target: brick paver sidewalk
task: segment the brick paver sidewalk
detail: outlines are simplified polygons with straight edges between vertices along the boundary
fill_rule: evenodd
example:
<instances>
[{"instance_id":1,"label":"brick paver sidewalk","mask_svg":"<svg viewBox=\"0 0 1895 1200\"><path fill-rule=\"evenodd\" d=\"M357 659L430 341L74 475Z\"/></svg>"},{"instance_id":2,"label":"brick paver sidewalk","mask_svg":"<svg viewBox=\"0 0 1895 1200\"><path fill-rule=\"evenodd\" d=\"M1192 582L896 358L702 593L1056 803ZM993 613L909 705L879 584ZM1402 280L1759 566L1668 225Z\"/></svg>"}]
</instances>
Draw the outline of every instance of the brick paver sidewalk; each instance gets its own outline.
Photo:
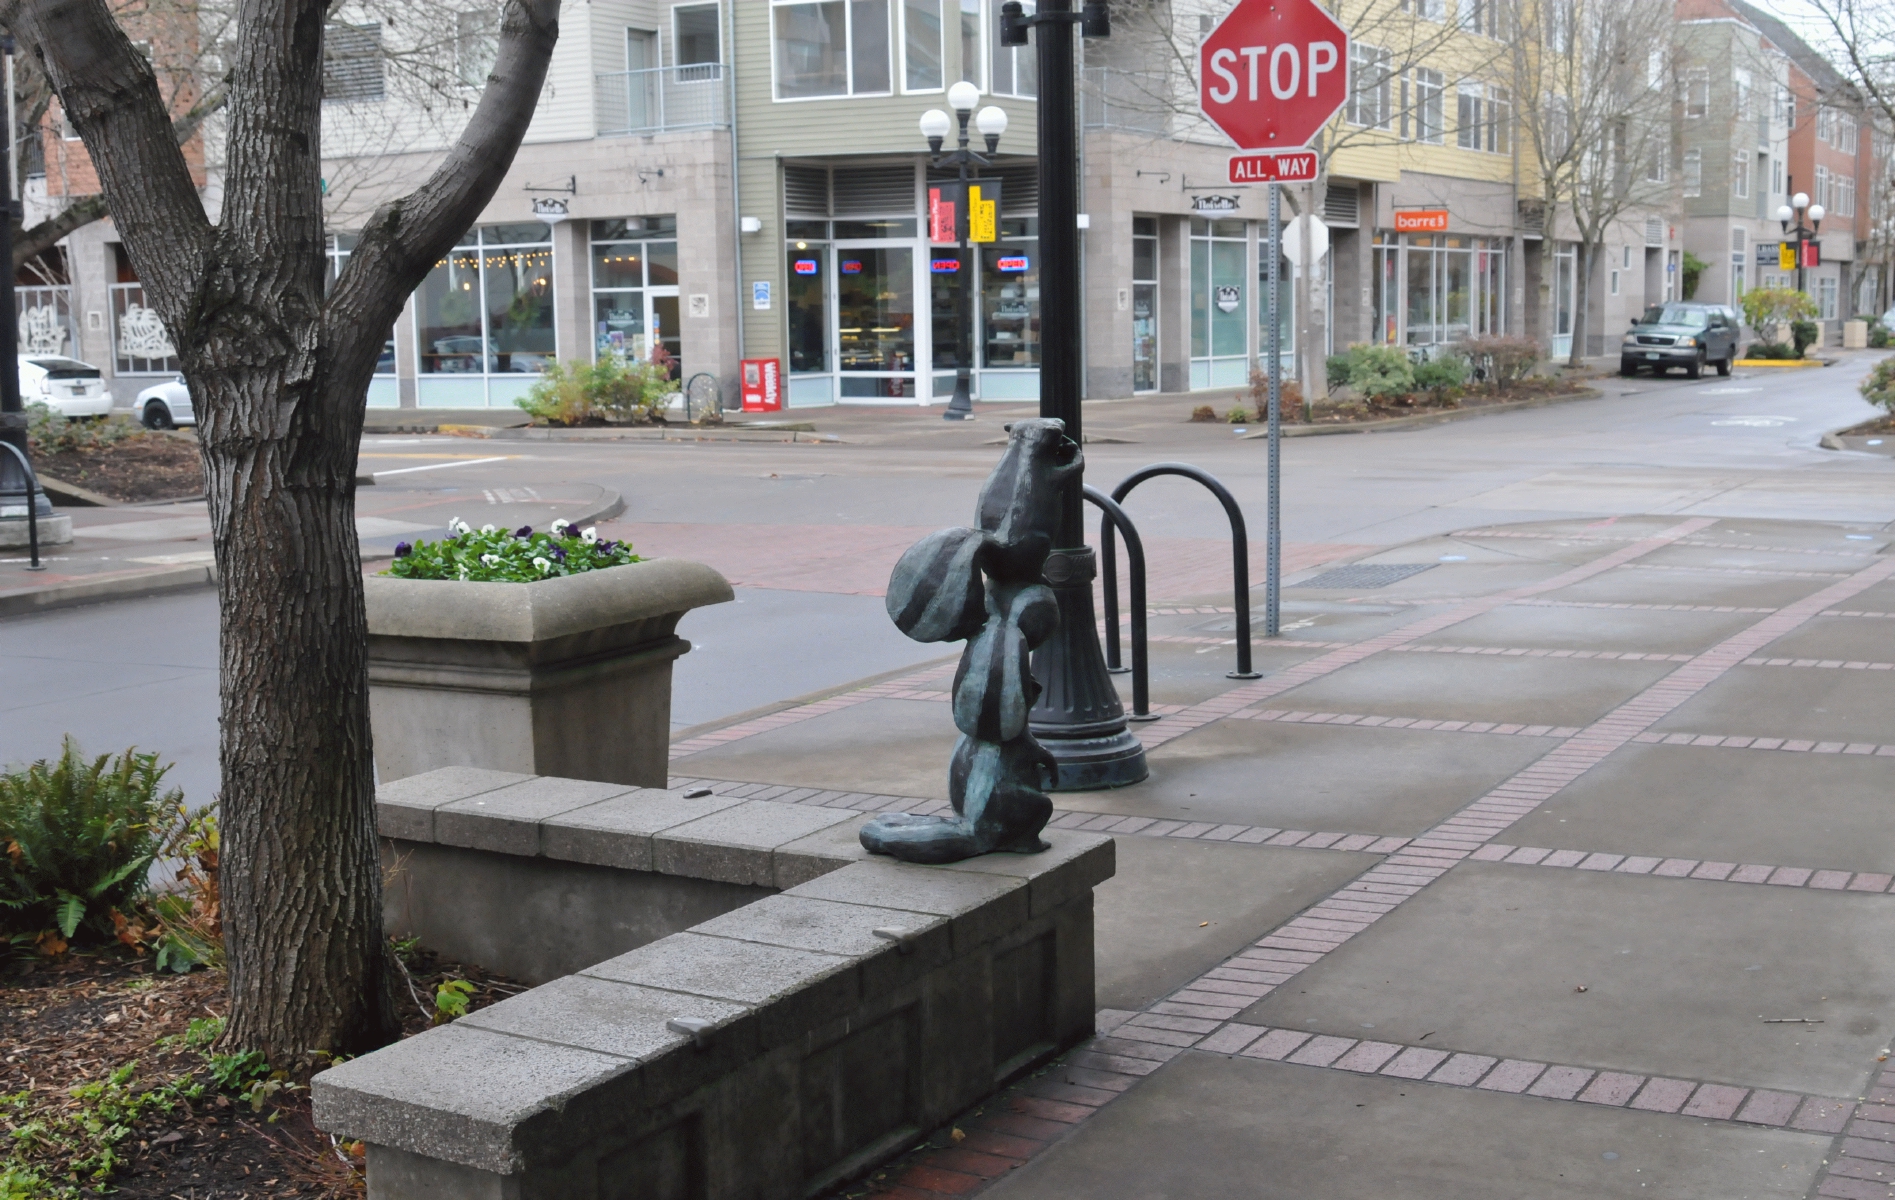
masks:
<instances>
[{"instance_id":1,"label":"brick paver sidewalk","mask_svg":"<svg viewBox=\"0 0 1895 1200\"><path fill-rule=\"evenodd\" d=\"M1214 604L1175 606L1153 621L1179 696L1144 727L1154 778L1124 792L1062 795L1058 824L1120 833L1121 876L1100 890L1100 1036L963 1119L848 1194L1058 1196L1594 1195L1895 1197L1895 1073L1885 1073L1895 1022L1895 844L1885 814L1895 757L1895 661L1882 628L1895 608L1895 561L1881 532L1808 523L1624 517L1462 533L1452 545L1504 548L1513 576L1502 587L1477 553L1380 590L1291 594L1320 616L1259 656L1263 679L1234 684L1217 677ZM723 790L867 810L941 808L939 794L905 797L837 786L849 776L797 748L859 745L854 772L881 778L926 749L885 733L913 706L947 720L939 668L680 741L672 770ZM1403 1114L1378 1128L1348 1115L1365 1107ZM1426 546L1390 552L1391 561L1426 562Z\"/></svg>"}]
</instances>

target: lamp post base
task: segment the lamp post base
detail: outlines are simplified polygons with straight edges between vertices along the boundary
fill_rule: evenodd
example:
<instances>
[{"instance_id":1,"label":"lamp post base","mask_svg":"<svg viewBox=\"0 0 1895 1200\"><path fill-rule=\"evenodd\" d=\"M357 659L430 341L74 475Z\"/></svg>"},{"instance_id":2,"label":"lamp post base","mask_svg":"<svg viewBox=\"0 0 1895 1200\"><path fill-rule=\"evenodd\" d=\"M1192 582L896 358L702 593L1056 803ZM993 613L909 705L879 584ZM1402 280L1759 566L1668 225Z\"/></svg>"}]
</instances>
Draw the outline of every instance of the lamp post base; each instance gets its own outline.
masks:
<instances>
[{"instance_id":1,"label":"lamp post base","mask_svg":"<svg viewBox=\"0 0 1895 1200\"><path fill-rule=\"evenodd\" d=\"M1059 776L1049 791L1083 791L1124 787L1144 781L1150 774L1141 741L1130 732L1122 703L1108 673L1096 630L1092 591L1096 562L1090 546L1053 551L1045 567L1045 578L1059 606L1060 625L1054 636L1034 653L1031 670L1044 689L1028 720L1031 734L1059 763Z\"/></svg>"}]
</instances>

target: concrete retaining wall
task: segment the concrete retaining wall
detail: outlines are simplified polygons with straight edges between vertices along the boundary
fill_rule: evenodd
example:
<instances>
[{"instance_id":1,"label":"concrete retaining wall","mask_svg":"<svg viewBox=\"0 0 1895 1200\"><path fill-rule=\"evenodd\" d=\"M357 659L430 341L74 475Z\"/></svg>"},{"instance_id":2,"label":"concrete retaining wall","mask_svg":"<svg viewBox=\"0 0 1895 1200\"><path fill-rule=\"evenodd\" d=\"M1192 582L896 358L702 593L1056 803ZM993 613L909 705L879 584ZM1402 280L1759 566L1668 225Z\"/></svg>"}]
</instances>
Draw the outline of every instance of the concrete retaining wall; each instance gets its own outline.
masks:
<instances>
[{"instance_id":1,"label":"concrete retaining wall","mask_svg":"<svg viewBox=\"0 0 1895 1200\"><path fill-rule=\"evenodd\" d=\"M433 946L455 926L498 922L486 936L495 953L518 938L554 946L519 951L519 962L570 972L515 998L317 1075L312 1088L318 1126L369 1145L369 1196L420 1200L801 1197L882 1161L1018 1074L1091 1033L1094 1015L1091 888L1114 872L1110 838L1049 829L1052 850L1033 856L996 855L939 868L869 858L854 839L863 815L827 810L454 768L399 781L381 793L381 828L413 874L391 888L391 907ZM656 935L688 914L727 903L726 912L600 961L572 965L601 948ZM624 911L673 889L656 913ZM414 898L446 884L454 897Z\"/></svg>"}]
</instances>

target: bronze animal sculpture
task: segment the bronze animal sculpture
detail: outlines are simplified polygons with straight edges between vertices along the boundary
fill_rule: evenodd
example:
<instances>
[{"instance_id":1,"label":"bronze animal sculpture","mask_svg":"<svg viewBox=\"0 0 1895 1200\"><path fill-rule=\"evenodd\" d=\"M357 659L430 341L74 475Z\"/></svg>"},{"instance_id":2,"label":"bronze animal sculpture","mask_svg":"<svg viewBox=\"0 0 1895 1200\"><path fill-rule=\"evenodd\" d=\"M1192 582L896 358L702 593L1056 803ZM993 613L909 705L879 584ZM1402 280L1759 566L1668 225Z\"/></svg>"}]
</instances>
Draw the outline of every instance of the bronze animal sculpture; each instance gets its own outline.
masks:
<instances>
[{"instance_id":1,"label":"bronze animal sculpture","mask_svg":"<svg viewBox=\"0 0 1895 1200\"><path fill-rule=\"evenodd\" d=\"M951 862L994 851L1031 853L1047 848L1039 835L1052 814L1052 804L1041 789L1041 769L1056 782L1056 760L1029 734L1028 716L1041 690L1030 669L1031 653L1058 628L1057 603L1041 576L1053 544L1060 492L1084 469L1080 447L1066 436L1062 420L1037 418L1008 425L1009 445L980 495L976 528L941 529L909 548L895 567L885 601L892 620L908 636L922 642L967 641L952 688L952 715L961 736L949 763L949 791L955 817L887 813L864 825L859 838L869 851L921 863Z\"/></svg>"}]
</instances>

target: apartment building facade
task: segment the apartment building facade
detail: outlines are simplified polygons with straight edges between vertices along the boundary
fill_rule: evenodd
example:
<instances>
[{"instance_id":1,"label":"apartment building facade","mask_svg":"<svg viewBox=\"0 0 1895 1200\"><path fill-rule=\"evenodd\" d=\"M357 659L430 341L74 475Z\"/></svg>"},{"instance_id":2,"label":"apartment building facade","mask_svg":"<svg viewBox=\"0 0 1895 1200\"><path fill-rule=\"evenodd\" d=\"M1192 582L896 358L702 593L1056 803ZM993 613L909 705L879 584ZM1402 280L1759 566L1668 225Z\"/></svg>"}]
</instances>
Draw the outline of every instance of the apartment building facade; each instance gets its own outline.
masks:
<instances>
[{"instance_id":1,"label":"apartment building facade","mask_svg":"<svg viewBox=\"0 0 1895 1200\"><path fill-rule=\"evenodd\" d=\"M1000 188L999 239L973 256L974 394L985 404L1037 399L1040 329L1034 50L997 44L997 0L599 0L567 11L541 103L507 178L475 227L429 276L395 324L368 400L373 407L510 408L548 363L666 348L684 378L709 373L733 403L742 359L778 359L787 406L945 403L953 388L957 277L952 249L928 242L924 198L935 169L916 121L964 79L1009 118L985 178ZM1685 155L1668 165L1663 196L1626 208L1602 234L1587 283L1570 213L1543 197L1513 50L1541 32L1492 0L1392 0L1364 11L1351 64L1354 96L1335 126L1319 184L1285 188L1284 218L1314 214L1325 250L1281 262L1278 304L1286 367L1319 371L1322 354L1364 341L1429 355L1472 335L1529 334L1564 357L1587 304L1585 354L1597 354L1645 304L1679 294L1683 248L1717 241L1700 297L1755 283L1755 248L1775 228L1765 182L1789 156L1789 125L1757 110L1789 85L1790 63L1733 10L1680 19L1680 35L1705 62L1748 62L1748 124L1709 115L1738 105L1738 75L1709 73L1685 99ZM1079 121L1087 395L1096 398L1243 387L1268 350L1264 189L1226 183L1227 143L1196 116L1195 85L1180 65L1229 4L1175 0L1152 25L1122 13L1113 39L1084 43ZM416 85L391 64L409 31L338 13L331 37L325 185L337 271L369 211L414 187L439 160L484 79L494 37L491 12L458 13L447 78ZM129 308L136 286L108 221L70 239L72 343L128 394L177 368L161 335ZM1744 184L1733 146L1751 154Z\"/></svg>"}]
</instances>

